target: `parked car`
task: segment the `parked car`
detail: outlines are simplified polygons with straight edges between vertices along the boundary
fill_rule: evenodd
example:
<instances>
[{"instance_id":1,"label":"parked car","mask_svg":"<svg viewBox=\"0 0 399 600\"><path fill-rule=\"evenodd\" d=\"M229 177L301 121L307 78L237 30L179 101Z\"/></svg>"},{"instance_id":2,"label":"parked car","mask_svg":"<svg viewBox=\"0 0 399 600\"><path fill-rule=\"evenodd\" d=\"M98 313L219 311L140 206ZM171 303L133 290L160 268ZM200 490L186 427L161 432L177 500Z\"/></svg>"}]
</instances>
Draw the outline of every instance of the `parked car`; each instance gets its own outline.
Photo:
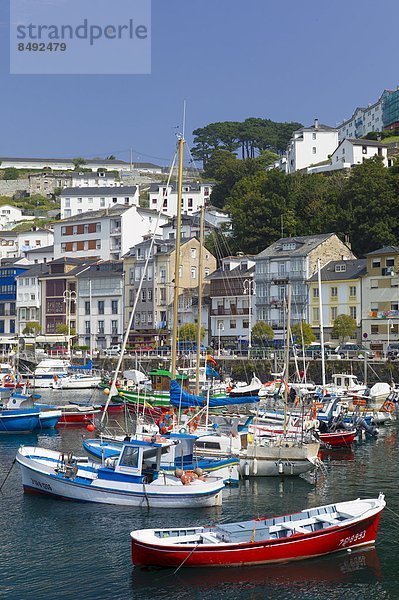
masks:
<instances>
[{"instance_id":1,"label":"parked car","mask_svg":"<svg viewBox=\"0 0 399 600\"><path fill-rule=\"evenodd\" d=\"M305 357L316 359L322 359L322 350L321 344L317 343L313 343L305 349ZM326 359L330 358L334 358L335 352L334 348L326 343L324 346L324 358ZM301 352L298 354L301 355Z\"/></svg>"},{"instance_id":2,"label":"parked car","mask_svg":"<svg viewBox=\"0 0 399 600\"><path fill-rule=\"evenodd\" d=\"M399 357L399 342L395 342L388 345L387 350L387 357L391 359L398 359Z\"/></svg>"},{"instance_id":3,"label":"parked car","mask_svg":"<svg viewBox=\"0 0 399 600\"><path fill-rule=\"evenodd\" d=\"M375 354L374 352L366 348L362 345L351 343L345 343L337 347L335 351L343 358L347 358L351 359L356 358L364 358L365 354L369 360L370 359L374 358Z\"/></svg>"},{"instance_id":4,"label":"parked car","mask_svg":"<svg viewBox=\"0 0 399 600\"><path fill-rule=\"evenodd\" d=\"M105 350L105 354L107 357L118 356L120 355L121 349L120 345L114 345L112 346L111 346Z\"/></svg>"},{"instance_id":5,"label":"parked car","mask_svg":"<svg viewBox=\"0 0 399 600\"><path fill-rule=\"evenodd\" d=\"M47 351L49 357L50 356L65 356L69 354L68 352L68 348L63 346L55 346L53 347Z\"/></svg>"}]
</instances>

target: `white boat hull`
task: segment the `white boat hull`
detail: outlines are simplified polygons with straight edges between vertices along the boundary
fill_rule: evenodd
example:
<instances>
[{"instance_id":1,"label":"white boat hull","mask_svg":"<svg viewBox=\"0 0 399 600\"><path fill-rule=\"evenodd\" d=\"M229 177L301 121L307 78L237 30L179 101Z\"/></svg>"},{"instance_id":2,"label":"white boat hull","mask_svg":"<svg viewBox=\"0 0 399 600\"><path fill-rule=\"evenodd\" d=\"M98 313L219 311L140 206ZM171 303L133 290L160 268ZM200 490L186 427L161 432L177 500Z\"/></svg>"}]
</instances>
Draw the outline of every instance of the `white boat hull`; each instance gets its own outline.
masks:
<instances>
[{"instance_id":1,"label":"white boat hull","mask_svg":"<svg viewBox=\"0 0 399 600\"><path fill-rule=\"evenodd\" d=\"M309 471L314 468L317 458L319 447L319 443L311 443L300 445L265 445L251 445L244 451L240 453L240 466L242 476L296 476Z\"/></svg>"},{"instance_id":2,"label":"white boat hull","mask_svg":"<svg viewBox=\"0 0 399 600\"><path fill-rule=\"evenodd\" d=\"M46 456L39 456L32 458L23 454L20 449L17 454L17 461L21 467L22 483L25 491L45 494L64 499L87 502L149 508L185 508L208 507L222 504L222 491L223 484L220 478L211 478L206 482L192 483L188 485L172 482L174 478L162 475L154 482L149 484L137 483L128 483L116 480L112 481L97 478L96 473L89 473L93 480L88 483L82 483L80 479L89 477L85 466L95 464L88 462L82 463L79 468L77 474L69 479L58 476L55 470L61 455L59 452L46 451ZM44 449L22 448L22 452L30 454L41 453Z\"/></svg>"},{"instance_id":3,"label":"white boat hull","mask_svg":"<svg viewBox=\"0 0 399 600\"><path fill-rule=\"evenodd\" d=\"M59 384L58 388L63 389L93 389L98 387L101 382L101 378L99 377L83 378L85 377L79 378L70 378L66 377L59 380Z\"/></svg>"}]
</instances>

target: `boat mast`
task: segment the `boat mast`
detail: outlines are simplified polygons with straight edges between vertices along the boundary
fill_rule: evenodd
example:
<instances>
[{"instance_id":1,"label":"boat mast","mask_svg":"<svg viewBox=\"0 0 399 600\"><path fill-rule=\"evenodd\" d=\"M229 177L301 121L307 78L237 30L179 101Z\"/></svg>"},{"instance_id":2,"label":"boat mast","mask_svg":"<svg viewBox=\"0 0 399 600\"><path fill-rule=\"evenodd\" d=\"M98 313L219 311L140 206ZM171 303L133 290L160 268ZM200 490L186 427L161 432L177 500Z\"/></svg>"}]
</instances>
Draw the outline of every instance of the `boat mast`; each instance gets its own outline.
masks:
<instances>
[{"instance_id":1,"label":"boat mast","mask_svg":"<svg viewBox=\"0 0 399 600\"><path fill-rule=\"evenodd\" d=\"M175 257L174 289L173 310L172 343L171 376L171 380L176 379L177 346L178 338L178 309L180 274L180 255L181 233L182 194L183 167L184 149L185 142L183 136L180 136L178 143L178 153L179 157L178 164L177 201L176 222L176 234Z\"/></svg>"},{"instance_id":2,"label":"boat mast","mask_svg":"<svg viewBox=\"0 0 399 600\"><path fill-rule=\"evenodd\" d=\"M320 320L319 318L320 326L320 334L321 354L322 376L322 384L323 392L322 390L323 396L325 392L326 380L325 367L324 344L324 334L323 311L322 293L321 278L321 262L319 257L318 259L318 280L319 302L319 306Z\"/></svg>"},{"instance_id":3,"label":"boat mast","mask_svg":"<svg viewBox=\"0 0 399 600\"><path fill-rule=\"evenodd\" d=\"M289 282L287 285L287 315L286 336L285 359L285 375L284 398L284 436L286 436L287 428L287 418L288 396L289 365L289 354L291 331L291 285Z\"/></svg>"},{"instance_id":4,"label":"boat mast","mask_svg":"<svg viewBox=\"0 0 399 600\"><path fill-rule=\"evenodd\" d=\"M201 336L202 314L203 290L203 267L202 263L203 255L204 229L205 206L202 206L200 210L200 239L198 275L198 312L196 346L197 344L196 353L196 374L195 391L196 395L199 395L200 387L200 365L201 353L200 349L201 345ZM206 371L206 360L205 362L205 373Z\"/></svg>"}]
</instances>

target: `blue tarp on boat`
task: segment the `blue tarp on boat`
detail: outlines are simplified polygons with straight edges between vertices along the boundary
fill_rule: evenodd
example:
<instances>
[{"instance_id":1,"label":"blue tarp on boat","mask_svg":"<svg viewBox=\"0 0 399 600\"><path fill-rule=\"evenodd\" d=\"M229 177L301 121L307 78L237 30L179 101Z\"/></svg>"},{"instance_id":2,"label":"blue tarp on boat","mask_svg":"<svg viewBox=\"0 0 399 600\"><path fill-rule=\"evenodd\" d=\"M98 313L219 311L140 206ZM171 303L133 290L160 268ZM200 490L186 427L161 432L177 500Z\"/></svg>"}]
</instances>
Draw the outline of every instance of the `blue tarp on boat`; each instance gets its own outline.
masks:
<instances>
[{"instance_id":1,"label":"blue tarp on boat","mask_svg":"<svg viewBox=\"0 0 399 600\"><path fill-rule=\"evenodd\" d=\"M92 370L92 360L90 360L84 365L70 365L68 368L72 370Z\"/></svg>"},{"instance_id":2,"label":"blue tarp on boat","mask_svg":"<svg viewBox=\"0 0 399 600\"><path fill-rule=\"evenodd\" d=\"M177 381L172 380L170 390L170 403L174 406L184 408L194 407L195 406L202 407L206 405L207 401L206 397L193 395L187 392L181 388ZM227 397L209 398L209 407L214 408L224 406L259 402L259 397L255 396L245 396L241 397Z\"/></svg>"}]
</instances>

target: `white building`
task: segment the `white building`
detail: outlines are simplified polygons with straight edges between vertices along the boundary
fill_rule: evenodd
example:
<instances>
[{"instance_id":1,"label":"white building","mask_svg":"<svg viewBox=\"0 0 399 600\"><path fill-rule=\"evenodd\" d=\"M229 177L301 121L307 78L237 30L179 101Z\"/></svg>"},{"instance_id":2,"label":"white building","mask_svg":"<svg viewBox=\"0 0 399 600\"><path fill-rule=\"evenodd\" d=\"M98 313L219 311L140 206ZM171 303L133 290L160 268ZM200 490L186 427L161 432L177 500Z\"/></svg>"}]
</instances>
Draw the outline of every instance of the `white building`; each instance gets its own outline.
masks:
<instances>
[{"instance_id":1,"label":"white building","mask_svg":"<svg viewBox=\"0 0 399 600\"><path fill-rule=\"evenodd\" d=\"M77 286L76 329L80 345L86 345L93 350L106 348L113 344L121 344L123 335L123 289L124 277L122 260L112 262L100 262L82 270L76 277L78 282Z\"/></svg>"},{"instance_id":2,"label":"white building","mask_svg":"<svg viewBox=\"0 0 399 600\"><path fill-rule=\"evenodd\" d=\"M294 132L287 148L287 155L286 172L289 173L304 169L321 162L326 161L338 146L338 130L325 125L319 124L318 119L315 119L313 126L302 128Z\"/></svg>"},{"instance_id":3,"label":"white building","mask_svg":"<svg viewBox=\"0 0 399 600\"><path fill-rule=\"evenodd\" d=\"M117 203L110 208L79 214L60 221L54 224L54 258L67 257L83 258L96 257L105 260L118 260L133 246L142 241L143 236L153 233L157 223L157 213L148 209L144 209L137 206L126 206ZM166 216L162 215L158 222L157 233L161 233L160 227L168 220Z\"/></svg>"},{"instance_id":4,"label":"white building","mask_svg":"<svg viewBox=\"0 0 399 600\"><path fill-rule=\"evenodd\" d=\"M355 165L362 164L366 160L378 156L382 156L384 165L388 167L388 159L387 154L388 150L387 146L380 142L371 140L359 139L343 139L331 157L330 163L316 167L309 167L308 173L330 172L335 170L348 169Z\"/></svg>"},{"instance_id":5,"label":"white building","mask_svg":"<svg viewBox=\"0 0 399 600\"><path fill-rule=\"evenodd\" d=\"M54 245L52 245L41 247L34 248L24 252L24 256L30 264L37 264L51 262L54 258Z\"/></svg>"},{"instance_id":6,"label":"white building","mask_svg":"<svg viewBox=\"0 0 399 600\"><path fill-rule=\"evenodd\" d=\"M78 173L72 172L70 175L71 180L70 187L118 187L122 185L119 179L117 179L114 173L101 171L99 172L86 172Z\"/></svg>"},{"instance_id":7,"label":"white building","mask_svg":"<svg viewBox=\"0 0 399 600\"><path fill-rule=\"evenodd\" d=\"M228 234L231 230L231 218L226 212L214 207L208 207L205 209L204 222L204 232L205 236L214 231L221 228ZM200 237L200 212L195 212L197 213L182 216L181 223L181 237L183 238ZM162 226L162 236L164 240L176 239L176 217L168 218L168 222Z\"/></svg>"},{"instance_id":8,"label":"white building","mask_svg":"<svg viewBox=\"0 0 399 600\"><path fill-rule=\"evenodd\" d=\"M41 295L41 284L38 278L49 271L49 266L43 263L32 266L22 274L16 277L16 299L17 331L21 336L28 322L34 322L40 325L41 307L42 300Z\"/></svg>"},{"instance_id":9,"label":"white building","mask_svg":"<svg viewBox=\"0 0 399 600\"><path fill-rule=\"evenodd\" d=\"M8 258L25 257L26 252L33 249L40 248L52 245L53 241L53 232L47 229L33 228L31 230L22 232L13 230L9 231L0 231L0 258Z\"/></svg>"},{"instance_id":10,"label":"white building","mask_svg":"<svg viewBox=\"0 0 399 600\"><path fill-rule=\"evenodd\" d=\"M10 167L14 167L18 169L53 170L57 171L74 170L75 164L71 158L30 158L8 157L0 157L1 167L3 169ZM115 159L99 159L85 159L81 166L92 171L103 170L112 170L121 171L130 169L130 163Z\"/></svg>"},{"instance_id":11,"label":"white building","mask_svg":"<svg viewBox=\"0 0 399 600\"><path fill-rule=\"evenodd\" d=\"M182 214L191 214L195 213L203 206L209 203L210 196L212 189L212 184L208 183L190 182L185 182L182 186ZM167 215L173 216L177 214L177 186L173 183L168 186L164 184L155 183L150 185L149 196L149 207L154 210L159 211L162 209L162 212Z\"/></svg>"},{"instance_id":12,"label":"white building","mask_svg":"<svg viewBox=\"0 0 399 600\"><path fill-rule=\"evenodd\" d=\"M22 220L27 219L27 220L34 219L34 217L22 217L22 210L16 207L11 205L5 204L0 207L0 227L5 228Z\"/></svg>"},{"instance_id":13,"label":"white building","mask_svg":"<svg viewBox=\"0 0 399 600\"><path fill-rule=\"evenodd\" d=\"M139 205L139 190L138 186L119 186L117 187L107 186L105 187L72 187L64 189L61 194L61 219L72 217L81 214L101 210L99 209L109 208L117 204L128 206Z\"/></svg>"}]
</instances>

